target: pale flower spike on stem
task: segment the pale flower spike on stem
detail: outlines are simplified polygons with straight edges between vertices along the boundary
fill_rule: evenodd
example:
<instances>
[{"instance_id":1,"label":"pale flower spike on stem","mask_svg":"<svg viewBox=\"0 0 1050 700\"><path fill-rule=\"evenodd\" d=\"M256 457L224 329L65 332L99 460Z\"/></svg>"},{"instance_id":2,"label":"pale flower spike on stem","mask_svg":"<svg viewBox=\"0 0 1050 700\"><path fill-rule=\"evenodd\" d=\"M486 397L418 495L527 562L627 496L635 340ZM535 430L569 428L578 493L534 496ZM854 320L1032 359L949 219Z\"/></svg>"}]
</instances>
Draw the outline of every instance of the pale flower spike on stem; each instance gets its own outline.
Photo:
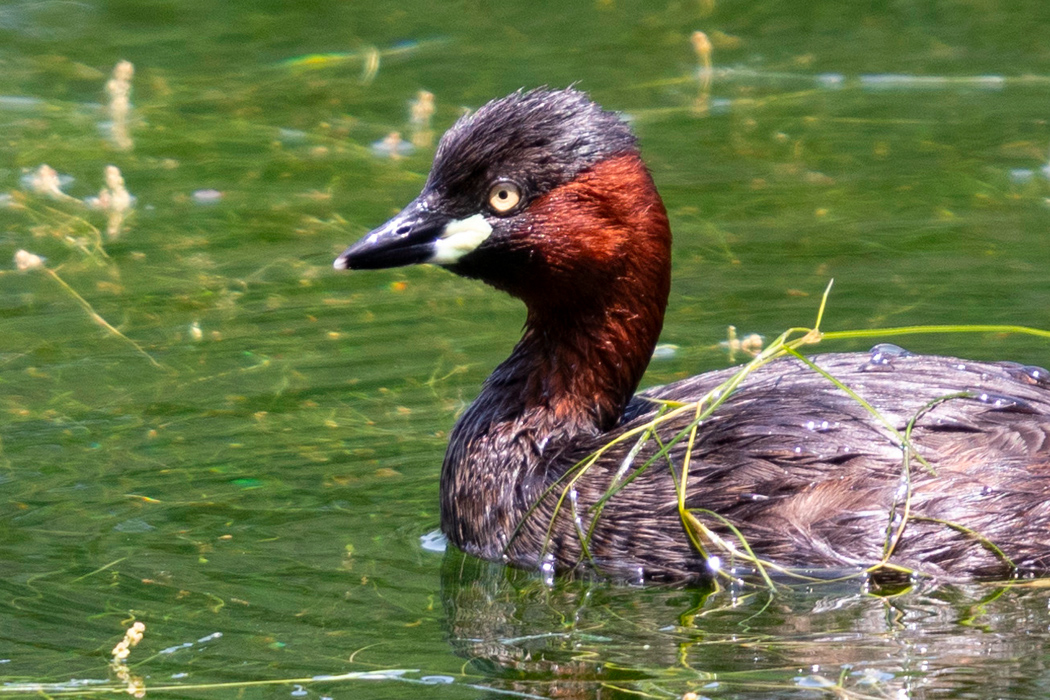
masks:
<instances>
[{"instance_id":1,"label":"pale flower spike on stem","mask_svg":"<svg viewBox=\"0 0 1050 700\"><path fill-rule=\"evenodd\" d=\"M110 663L110 668L120 681L125 683L125 692L136 698L143 698L146 694L146 688L143 678L132 675L126 664L131 648L135 647L142 640L145 630L144 623L136 621L126 632L124 637L112 650L112 659Z\"/></svg>"},{"instance_id":2,"label":"pale flower spike on stem","mask_svg":"<svg viewBox=\"0 0 1050 700\"><path fill-rule=\"evenodd\" d=\"M699 74L699 92L693 106L693 112L698 116L705 116L709 113L710 91L712 76L712 43L706 34L702 31L696 30L691 36L691 41L700 63Z\"/></svg>"},{"instance_id":3,"label":"pale flower spike on stem","mask_svg":"<svg viewBox=\"0 0 1050 700\"><path fill-rule=\"evenodd\" d=\"M372 151L378 156L388 158L392 160L399 160L414 150L414 146L409 142L403 140L399 131L393 131L379 141L375 142L372 146Z\"/></svg>"},{"instance_id":4,"label":"pale flower spike on stem","mask_svg":"<svg viewBox=\"0 0 1050 700\"><path fill-rule=\"evenodd\" d=\"M105 185L100 191L98 197L89 199L88 203L94 208L108 212L107 231L107 238L116 239L120 234L124 220L133 207L134 199L127 190L120 170L116 166L108 165L105 170Z\"/></svg>"},{"instance_id":5,"label":"pale flower spike on stem","mask_svg":"<svg viewBox=\"0 0 1050 700\"><path fill-rule=\"evenodd\" d=\"M105 91L109 99L108 109L111 120L111 135L114 145L120 150L130 150L133 146L133 142L130 136L128 126L131 105L130 101L131 83L134 73L134 67L132 63L122 59L115 66L111 77L105 85Z\"/></svg>"},{"instance_id":6,"label":"pale flower spike on stem","mask_svg":"<svg viewBox=\"0 0 1050 700\"><path fill-rule=\"evenodd\" d=\"M63 179L55 169L46 164L42 164L35 170L23 176L22 181L25 187L34 194L47 196L53 199L64 201L79 201L61 190ZM68 181L71 178L64 178Z\"/></svg>"},{"instance_id":7,"label":"pale flower spike on stem","mask_svg":"<svg viewBox=\"0 0 1050 700\"><path fill-rule=\"evenodd\" d=\"M729 362L732 363L736 361L736 354L742 353L754 358L763 350L764 339L761 335L753 333L747 335L743 337L738 337L736 326L730 325L727 329L727 340L720 342L719 346L727 350Z\"/></svg>"},{"instance_id":8,"label":"pale flower spike on stem","mask_svg":"<svg viewBox=\"0 0 1050 700\"><path fill-rule=\"evenodd\" d=\"M40 256L29 252L23 249L19 249L14 256L14 260L17 270L22 271L40 269L44 267L44 259Z\"/></svg>"},{"instance_id":9,"label":"pale flower spike on stem","mask_svg":"<svg viewBox=\"0 0 1050 700\"><path fill-rule=\"evenodd\" d=\"M112 650L113 662L124 662L130 654L130 649L137 645L142 639L144 635L145 627L144 623L136 621L131 627L127 629L124 637Z\"/></svg>"},{"instance_id":10,"label":"pale flower spike on stem","mask_svg":"<svg viewBox=\"0 0 1050 700\"><path fill-rule=\"evenodd\" d=\"M410 116L409 120L411 135L411 142L417 147L424 148L432 145L434 135L431 126L431 120L435 110L434 94L426 90L419 90L416 99L410 102Z\"/></svg>"}]
</instances>

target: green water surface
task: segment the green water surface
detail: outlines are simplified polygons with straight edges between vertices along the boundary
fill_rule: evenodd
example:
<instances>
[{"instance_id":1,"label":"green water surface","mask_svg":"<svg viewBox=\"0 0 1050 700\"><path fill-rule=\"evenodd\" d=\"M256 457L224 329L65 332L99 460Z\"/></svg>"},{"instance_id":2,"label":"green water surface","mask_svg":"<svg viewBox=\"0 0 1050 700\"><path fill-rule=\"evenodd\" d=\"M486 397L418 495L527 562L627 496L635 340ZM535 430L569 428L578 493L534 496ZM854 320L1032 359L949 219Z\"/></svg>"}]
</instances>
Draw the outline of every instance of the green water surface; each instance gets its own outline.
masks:
<instances>
[{"instance_id":1,"label":"green water surface","mask_svg":"<svg viewBox=\"0 0 1050 700\"><path fill-rule=\"evenodd\" d=\"M767 337L813 321L823 287L835 278L825 329L968 323L1050 325L1050 5L1043 0L754 1L428 2L194 2L170 0L4 0L0 16L0 696L123 693L122 671L157 697L541 698L809 698L1046 697L1050 690L1049 598L1041 587L931 586L876 595L857 584L769 592L644 589L606 582L554 582L424 548L420 539L437 528L437 479L449 427L517 337L524 315L518 302L432 267L348 274L331 270L332 257L419 192L434 152L425 144L394 160L373 145L395 130L409 139L409 103L424 88L434 94L438 134L463 111L520 87L577 85L632 119L675 228L674 286L662 342L671 345L644 380L650 385L728 365L726 327ZM909 350L1050 365L1048 342L1031 337L979 334L903 338ZM118 166L136 203L114 239L106 236L107 213L86 207L110 164ZM127 150L114 143L104 84L121 58L135 64ZM713 82L703 103L691 35L698 29L712 37ZM147 626L125 669L109 666L110 650L136 619ZM45 163L66 177L63 199L31 191L27 177ZM12 259L20 249L44 257L46 269L18 271ZM867 340L828 349L867 349Z\"/></svg>"}]
</instances>

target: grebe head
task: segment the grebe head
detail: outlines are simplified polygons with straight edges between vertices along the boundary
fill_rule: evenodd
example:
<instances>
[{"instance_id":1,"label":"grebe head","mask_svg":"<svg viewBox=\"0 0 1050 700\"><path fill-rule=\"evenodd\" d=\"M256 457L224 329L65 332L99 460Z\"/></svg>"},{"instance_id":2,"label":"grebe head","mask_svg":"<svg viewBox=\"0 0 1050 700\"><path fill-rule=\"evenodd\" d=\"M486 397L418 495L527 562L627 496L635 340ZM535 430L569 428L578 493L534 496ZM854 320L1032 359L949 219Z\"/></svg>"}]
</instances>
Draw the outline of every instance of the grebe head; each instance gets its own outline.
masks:
<instances>
[{"instance_id":1,"label":"grebe head","mask_svg":"<svg viewBox=\"0 0 1050 700\"><path fill-rule=\"evenodd\" d=\"M463 276L477 278L524 300L528 310L525 333L512 354L493 374L486 386L506 388L498 410L481 399L474 405L479 414L505 414L538 410L566 430L605 430L616 423L644 373L661 330L670 284L670 232L664 207L628 127L616 114L603 110L580 91L539 89L498 99L458 121L441 139L431 172L421 194L399 214L346 250L334 263L337 269L385 268L416 263L435 263Z\"/></svg>"},{"instance_id":2,"label":"grebe head","mask_svg":"<svg viewBox=\"0 0 1050 700\"><path fill-rule=\"evenodd\" d=\"M442 138L430 174L420 195L399 214L342 253L333 264L338 269L374 269L421 263L439 264L463 276L477 278L525 300L531 310L593 299L610 291L609 285L626 275L637 277L644 294L666 297L670 236L663 205L641 160L630 128L614 113L603 110L582 92L571 89L521 91L491 102L457 122Z\"/></svg>"}]
</instances>

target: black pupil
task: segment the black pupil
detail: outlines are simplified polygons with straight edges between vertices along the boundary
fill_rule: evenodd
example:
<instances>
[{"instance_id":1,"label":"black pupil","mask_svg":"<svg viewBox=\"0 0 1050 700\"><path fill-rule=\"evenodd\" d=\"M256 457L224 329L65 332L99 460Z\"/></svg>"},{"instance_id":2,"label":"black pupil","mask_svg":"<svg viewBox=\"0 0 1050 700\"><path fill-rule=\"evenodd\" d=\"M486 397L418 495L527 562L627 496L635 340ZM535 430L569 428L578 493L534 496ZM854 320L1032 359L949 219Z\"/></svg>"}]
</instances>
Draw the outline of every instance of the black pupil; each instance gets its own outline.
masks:
<instances>
[{"instance_id":1,"label":"black pupil","mask_svg":"<svg viewBox=\"0 0 1050 700\"><path fill-rule=\"evenodd\" d=\"M498 194L498 198L506 200L509 196L509 194L507 190L500 190Z\"/></svg>"}]
</instances>

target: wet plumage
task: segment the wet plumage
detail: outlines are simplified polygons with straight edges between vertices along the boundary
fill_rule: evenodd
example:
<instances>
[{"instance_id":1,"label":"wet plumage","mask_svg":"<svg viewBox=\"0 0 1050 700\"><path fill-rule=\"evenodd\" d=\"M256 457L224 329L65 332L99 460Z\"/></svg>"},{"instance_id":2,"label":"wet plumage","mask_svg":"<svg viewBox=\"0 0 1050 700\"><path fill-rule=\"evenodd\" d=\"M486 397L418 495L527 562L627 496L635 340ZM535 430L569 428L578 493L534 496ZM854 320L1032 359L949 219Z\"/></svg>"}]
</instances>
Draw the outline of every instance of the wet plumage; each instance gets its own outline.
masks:
<instances>
[{"instance_id":1,"label":"wet plumage","mask_svg":"<svg viewBox=\"0 0 1050 700\"><path fill-rule=\"evenodd\" d=\"M529 309L523 337L452 431L441 479L442 528L453 544L481 557L533 568L549 563L561 571L590 566L634 580L703 580L712 569L683 529L672 470L681 470L687 441L681 440L645 470L642 465L688 427L692 413L659 423L658 435L625 462L637 439L630 437L607 451L567 491L562 477L601 446L654 418L660 401L696 402L737 370L708 373L633 396L658 339L669 289L671 239L666 213L627 125L576 90L518 92L460 120L443 138L422 194L399 215L342 253L335 267L355 269L432 262L520 297ZM698 429L691 454L686 504L710 530L735 543L730 523L741 531L758 557L789 567L867 568L882 560L888 532L896 534L890 564L948 578L1050 570L1050 383L1044 370L1007 363L980 363L880 349L876 352L816 356L813 361L869 402L897 432L878 422L867 408L795 358L777 360L755 371ZM598 517L596 505L617 479L634 479L605 502ZM903 450L900 436L909 429L916 457Z\"/></svg>"}]
</instances>

